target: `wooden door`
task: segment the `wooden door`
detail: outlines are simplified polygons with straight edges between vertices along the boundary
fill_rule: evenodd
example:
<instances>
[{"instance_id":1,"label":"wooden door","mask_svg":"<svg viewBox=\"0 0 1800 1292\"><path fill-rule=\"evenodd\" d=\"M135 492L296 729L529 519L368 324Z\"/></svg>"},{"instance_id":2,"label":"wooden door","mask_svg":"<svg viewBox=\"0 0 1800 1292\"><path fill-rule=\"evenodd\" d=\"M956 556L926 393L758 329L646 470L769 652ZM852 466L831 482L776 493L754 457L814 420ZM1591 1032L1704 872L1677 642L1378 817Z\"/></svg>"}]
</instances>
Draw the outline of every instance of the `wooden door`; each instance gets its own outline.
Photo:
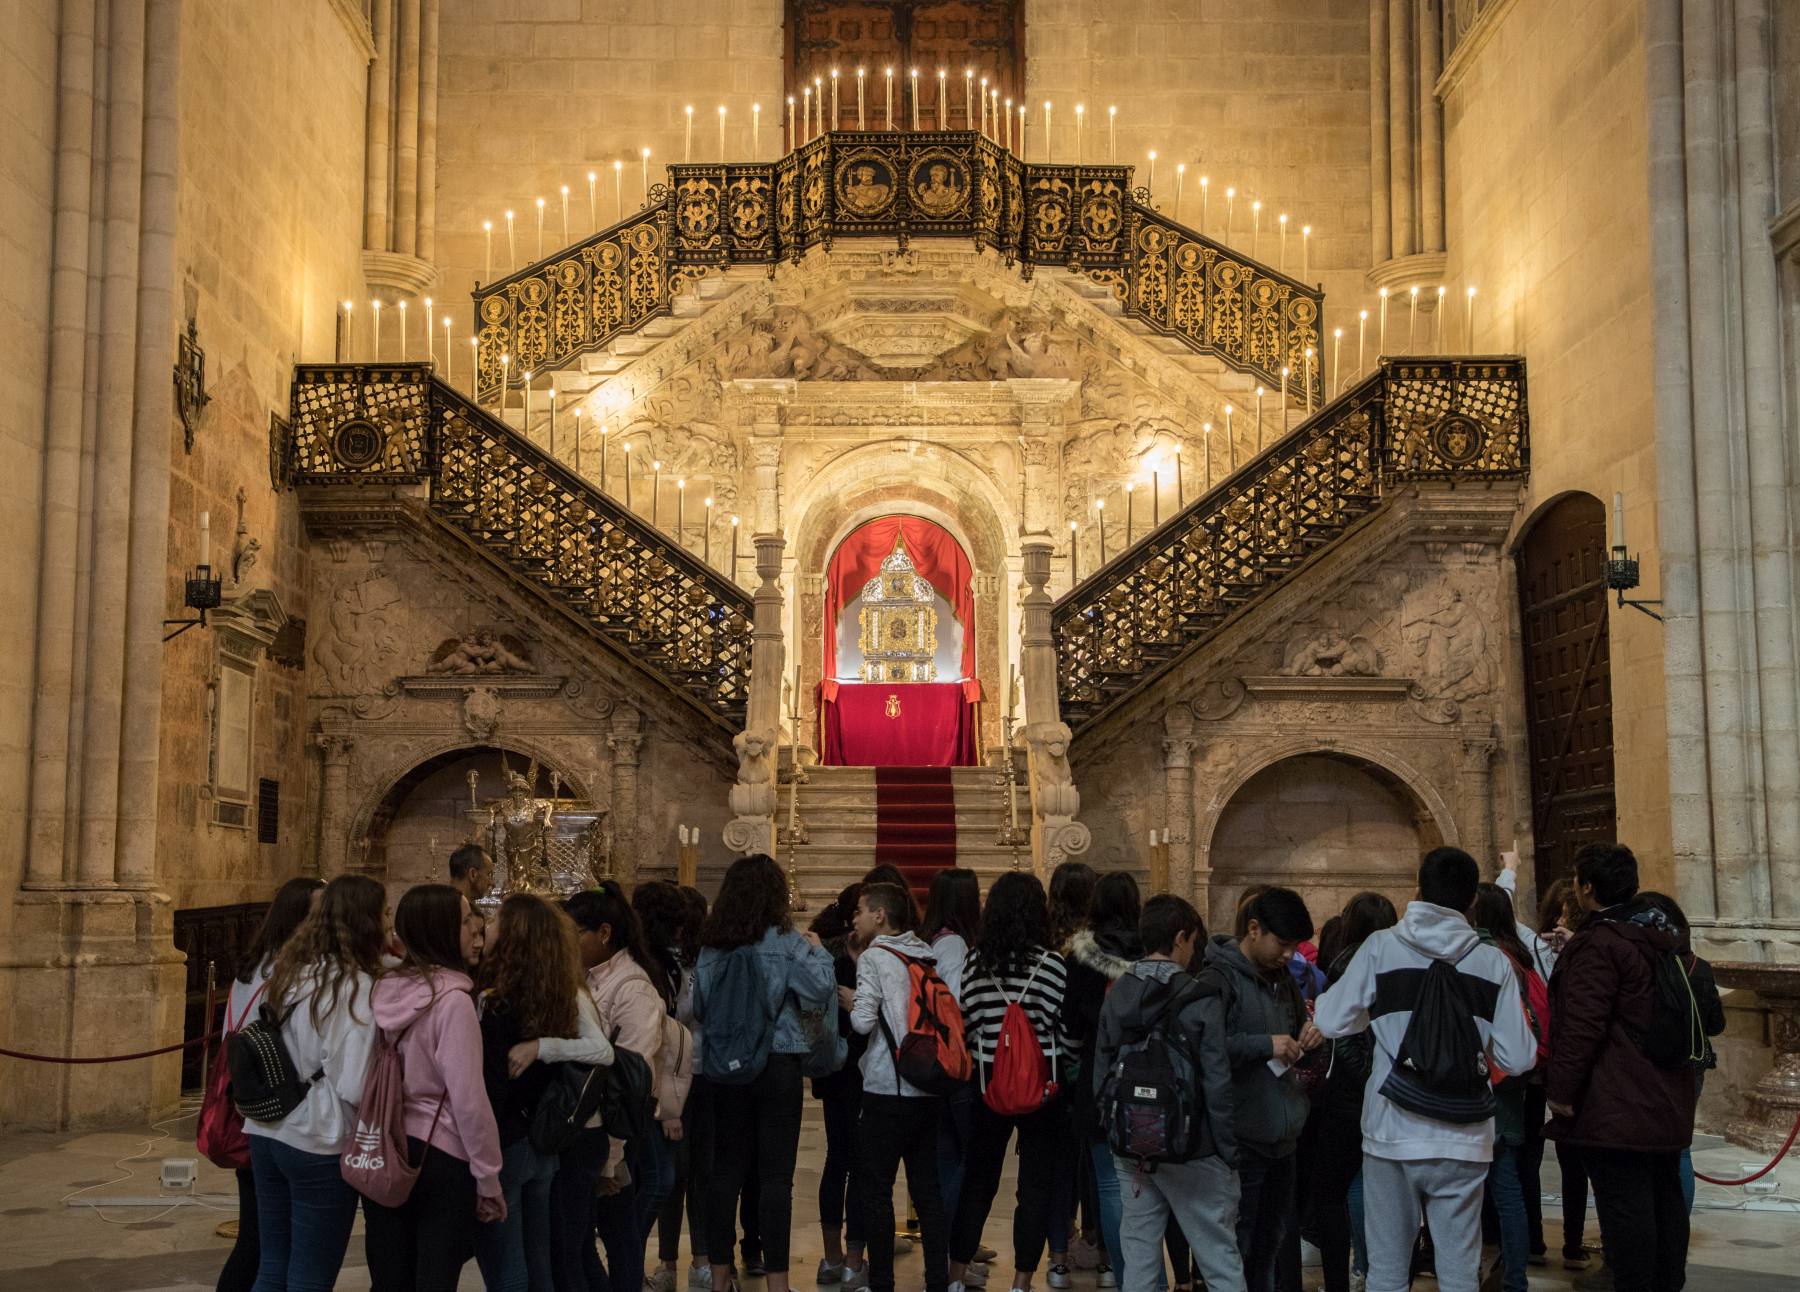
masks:
<instances>
[{"instance_id":1,"label":"wooden door","mask_svg":"<svg viewBox=\"0 0 1800 1292\"><path fill-rule=\"evenodd\" d=\"M902 130L910 119L909 72L919 69L924 128L975 129L980 125L980 101L966 111L965 72L972 68L977 88L983 77L1006 98L1019 99L1024 85L1023 0L787 0L787 90L798 102L816 80L825 88L827 128L857 129L856 67L866 68L865 125L872 130L884 129L885 69L895 68L894 123ZM938 69L949 71L944 121L935 120ZM830 71L839 71L838 114L833 128L829 103Z\"/></svg>"},{"instance_id":2,"label":"wooden door","mask_svg":"<svg viewBox=\"0 0 1800 1292\"><path fill-rule=\"evenodd\" d=\"M1605 583L1605 511L1599 499L1581 493L1556 502L1535 521L1516 554L1521 606L1537 883L1540 894L1556 879L1572 873L1574 853L1582 844L1616 838L1616 822L1607 594Z\"/></svg>"}]
</instances>

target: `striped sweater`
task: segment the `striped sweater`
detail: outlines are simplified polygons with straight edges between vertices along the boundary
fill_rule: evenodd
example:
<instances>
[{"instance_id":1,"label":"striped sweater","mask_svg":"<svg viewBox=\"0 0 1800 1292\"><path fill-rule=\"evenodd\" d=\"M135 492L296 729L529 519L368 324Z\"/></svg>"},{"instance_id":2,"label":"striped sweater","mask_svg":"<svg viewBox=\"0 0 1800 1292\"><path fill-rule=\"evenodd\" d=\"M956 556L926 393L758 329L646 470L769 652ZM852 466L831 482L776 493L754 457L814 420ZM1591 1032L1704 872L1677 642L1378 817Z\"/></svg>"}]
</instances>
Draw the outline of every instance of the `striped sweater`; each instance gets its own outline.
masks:
<instances>
[{"instance_id":1,"label":"striped sweater","mask_svg":"<svg viewBox=\"0 0 1800 1292\"><path fill-rule=\"evenodd\" d=\"M1067 981L1067 968L1061 954L1043 951L1014 965L1008 973L997 973L978 948L970 952L963 971L961 1000L968 1049L985 1071L991 1067L1001 1026L1009 1001L1021 1003L1048 1058L1058 1051L1067 1056L1073 1045L1062 1024L1062 1007Z\"/></svg>"}]
</instances>

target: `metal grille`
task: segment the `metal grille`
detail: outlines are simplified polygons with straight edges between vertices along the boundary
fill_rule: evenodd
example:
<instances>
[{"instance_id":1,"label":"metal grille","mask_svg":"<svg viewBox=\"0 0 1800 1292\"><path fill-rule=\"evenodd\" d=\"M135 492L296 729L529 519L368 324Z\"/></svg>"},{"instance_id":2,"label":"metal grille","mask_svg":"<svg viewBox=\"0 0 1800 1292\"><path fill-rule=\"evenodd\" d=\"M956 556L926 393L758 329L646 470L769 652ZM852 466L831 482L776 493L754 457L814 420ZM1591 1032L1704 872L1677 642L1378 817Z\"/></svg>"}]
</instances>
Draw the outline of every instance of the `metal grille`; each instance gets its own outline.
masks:
<instances>
[{"instance_id":1,"label":"metal grille","mask_svg":"<svg viewBox=\"0 0 1800 1292\"><path fill-rule=\"evenodd\" d=\"M425 363L374 368L346 365L314 365L297 367L292 398L291 481L296 484L391 481L428 484L430 510L480 549L603 636L625 656L659 676L703 710L728 725L740 725L748 696L751 603L743 591L430 374ZM366 430L371 409L391 410L387 438L378 446Z\"/></svg>"},{"instance_id":2,"label":"metal grille","mask_svg":"<svg viewBox=\"0 0 1800 1292\"><path fill-rule=\"evenodd\" d=\"M280 786L277 780L262 777L258 783L257 808L257 837L259 844L274 844L278 842L279 806Z\"/></svg>"},{"instance_id":3,"label":"metal grille","mask_svg":"<svg viewBox=\"0 0 1800 1292\"><path fill-rule=\"evenodd\" d=\"M1523 479L1529 462L1523 360L1391 362L1083 582L1057 604L1052 614L1063 715L1077 730L1138 690L1210 635L1237 608L1253 601L1301 566L1311 555L1377 508L1390 485L1409 479Z\"/></svg>"}]
</instances>

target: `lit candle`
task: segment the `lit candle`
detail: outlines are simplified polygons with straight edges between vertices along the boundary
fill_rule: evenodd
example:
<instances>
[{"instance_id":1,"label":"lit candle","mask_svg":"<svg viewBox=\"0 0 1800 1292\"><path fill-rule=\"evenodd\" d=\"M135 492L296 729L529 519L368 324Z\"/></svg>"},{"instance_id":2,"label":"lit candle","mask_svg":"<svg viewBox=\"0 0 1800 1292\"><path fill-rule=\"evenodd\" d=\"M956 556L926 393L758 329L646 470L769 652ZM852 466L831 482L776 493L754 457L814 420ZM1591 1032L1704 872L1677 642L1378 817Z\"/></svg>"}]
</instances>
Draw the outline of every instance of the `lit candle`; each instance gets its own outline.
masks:
<instances>
[{"instance_id":1,"label":"lit candle","mask_svg":"<svg viewBox=\"0 0 1800 1292\"><path fill-rule=\"evenodd\" d=\"M1098 499L1095 503L1098 520L1099 552L1099 564L1104 565L1106 561L1105 506L1105 499Z\"/></svg>"},{"instance_id":2,"label":"lit candle","mask_svg":"<svg viewBox=\"0 0 1800 1292\"><path fill-rule=\"evenodd\" d=\"M339 362L353 362L355 357L353 343L353 325L352 302L346 300L342 302L343 322L337 357Z\"/></svg>"},{"instance_id":3,"label":"lit candle","mask_svg":"<svg viewBox=\"0 0 1800 1292\"><path fill-rule=\"evenodd\" d=\"M582 474L581 467L582 442L581 417L583 409L581 404L577 403L572 411L574 449L573 460L575 473L578 477Z\"/></svg>"},{"instance_id":4,"label":"lit candle","mask_svg":"<svg viewBox=\"0 0 1800 1292\"><path fill-rule=\"evenodd\" d=\"M493 226L491 220L486 220L483 224L485 242L484 281L492 281L492 232Z\"/></svg>"},{"instance_id":5,"label":"lit candle","mask_svg":"<svg viewBox=\"0 0 1800 1292\"><path fill-rule=\"evenodd\" d=\"M1386 353L1386 342L1385 337L1387 322L1389 291L1385 286L1379 289L1378 350L1378 356Z\"/></svg>"},{"instance_id":6,"label":"lit candle","mask_svg":"<svg viewBox=\"0 0 1800 1292\"><path fill-rule=\"evenodd\" d=\"M1013 100L1008 96L1004 101L1004 135L1003 146L1010 151L1012 146L1012 113Z\"/></svg>"},{"instance_id":7,"label":"lit candle","mask_svg":"<svg viewBox=\"0 0 1800 1292\"><path fill-rule=\"evenodd\" d=\"M1228 445L1228 470L1235 470L1236 464L1236 452L1235 437L1232 426L1232 420L1234 412L1233 406L1228 403L1224 407L1225 429Z\"/></svg>"},{"instance_id":8,"label":"lit candle","mask_svg":"<svg viewBox=\"0 0 1800 1292\"><path fill-rule=\"evenodd\" d=\"M685 527L685 478L677 478L677 505L676 536L678 545L683 544Z\"/></svg>"},{"instance_id":9,"label":"lit candle","mask_svg":"<svg viewBox=\"0 0 1800 1292\"><path fill-rule=\"evenodd\" d=\"M691 154L693 130L693 118L694 108L691 103L684 107L685 117L684 147L683 160L685 164L692 161Z\"/></svg>"},{"instance_id":10,"label":"lit candle","mask_svg":"<svg viewBox=\"0 0 1800 1292\"><path fill-rule=\"evenodd\" d=\"M1259 252L1260 218L1260 212L1263 206L1260 198L1252 201L1253 226L1251 259L1257 259Z\"/></svg>"},{"instance_id":11,"label":"lit candle","mask_svg":"<svg viewBox=\"0 0 1800 1292\"><path fill-rule=\"evenodd\" d=\"M803 86L802 111L801 117L803 141L810 139L812 128L812 90L810 86Z\"/></svg>"},{"instance_id":12,"label":"lit candle","mask_svg":"<svg viewBox=\"0 0 1800 1292\"><path fill-rule=\"evenodd\" d=\"M1256 442L1258 453L1262 450L1264 443L1263 420L1263 407L1265 392L1264 387L1259 385L1255 388L1256 406Z\"/></svg>"},{"instance_id":13,"label":"lit candle","mask_svg":"<svg viewBox=\"0 0 1800 1292\"><path fill-rule=\"evenodd\" d=\"M1209 176L1202 175L1199 181L1202 199L1202 211L1200 221L1200 233L1205 236L1208 222L1209 206Z\"/></svg>"},{"instance_id":14,"label":"lit candle","mask_svg":"<svg viewBox=\"0 0 1800 1292\"><path fill-rule=\"evenodd\" d=\"M885 68L885 94L884 99L885 129L891 132L894 128L892 111L893 109L894 69L891 65Z\"/></svg>"},{"instance_id":15,"label":"lit candle","mask_svg":"<svg viewBox=\"0 0 1800 1292\"><path fill-rule=\"evenodd\" d=\"M1116 105L1108 107L1109 123L1109 163L1116 164L1116 124L1117 110Z\"/></svg>"},{"instance_id":16,"label":"lit candle","mask_svg":"<svg viewBox=\"0 0 1800 1292\"><path fill-rule=\"evenodd\" d=\"M452 320L447 314L442 321L446 339L445 362L446 368L445 379L447 383L453 383L454 351L452 347Z\"/></svg>"},{"instance_id":17,"label":"lit candle","mask_svg":"<svg viewBox=\"0 0 1800 1292\"><path fill-rule=\"evenodd\" d=\"M834 66L830 69L831 89L831 117L828 129L834 131L838 129L841 120L840 113L839 86L839 69Z\"/></svg>"},{"instance_id":18,"label":"lit candle","mask_svg":"<svg viewBox=\"0 0 1800 1292\"><path fill-rule=\"evenodd\" d=\"M707 495L703 501L705 516L703 535L703 559L710 565L710 540L711 518L714 501L713 496Z\"/></svg>"},{"instance_id":19,"label":"lit candle","mask_svg":"<svg viewBox=\"0 0 1800 1292\"><path fill-rule=\"evenodd\" d=\"M1153 530L1160 526L1160 473L1156 466L1152 465L1151 471L1152 489L1152 507L1153 515L1152 520Z\"/></svg>"},{"instance_id":20,"label":"lit candle","mask_svg":"<svg viewBox=\"0 0 1800 1292\"><path fill-rule=\"evenodd\" d=\"M1476 353L1473 343L1473 312L1477 288L1471 285L1466 288L1465 297L1465 334L1466 348L1470 354Z\"/></svg>"},{"instance_id":21,"label":"lit candle","mask_svg":"<svg viewBox=\"0 0 1800 1292\"><path fill-rule=\"evenodd\" d=\"M403 298L399 303L401 340L400 358L403 363L410 358L409 348L409 330L407 326L407 314L408 304Z\"/></svg>"},{"instance_id":22,"label":"lit candle","mask_svg":"<svg viewBox=\"0 0 1800 1292\"><path fill-rule=\"evenodd\" d=\"M1076 152L1076 166L1081 166L1084 161L1084 143L1085 105L1078 103L1075 108L1077 145Z\"/></svg>"},{"instance_id":23,"label":"lit candle","mask_svg":"<svg viewBox=\"0 0 1800 1292\"><path fill-rule=\"evenodd\" d=\"M1235 201L1235 186L1228 186L1226 191L1227 203L1227 223L1225 233L1225 239L1228 244L1231 240L1233 229Z\"/></svg>"},{"instance_id":24,"label":"lit candle","mask_svg":"<svg viewBox=\"0 0 1800 1292\"><path fill-rule=\"evenodd\" d=\"M1135 495L1133 482L1127 481L1124 486L1127 504L1127 525L1126 544L1129 548L1135 539Z\"/></svg>"},{"instance_id":25,"label":"lit candle","mask_svg":"<svg viewBox=\"0 0 1800 1292\"><path fill-rule=\"evenodd\" d=\"M587 175L589 194L590 218L590 234L598 232L597 195L597 172L589 171Z\"/></svg>"},{"instance_id":26,"label":"lit candle","mask_svg":"<svg viewBox=\"0 0 1800 1292\"><path fill-rule=\"evenodd\" d=\"M1157 154L1155 148L1148 151L1148 176L1147 189L1150 194L1152 204L1154 204L1155 172Z\"/></svg>"},{"instance_id":27,"label":"lit candle","mask_svg":"<svg viewBox=\"0 0 1800 1292\"><path fill-rule=\"evenodd\" d=\"M986 75L980 79L981 92L979 122L979 131L984 137L988 136L989 124L989 79Z\"/></svg>"},{"instance_id":28,"label":"lit candle","mask_svg":"<svg viewBox=\"0 0 1800 1292\"><path fill-rule=\"evenodd\" d=\"M1313 384L1314 348L1308 345L1304 351L1304 362L1303 366L1305 407L1309 416L1313 410ZM1283 431L1286 427L1284 422Z\"/></svg>"},{"instance_id":29,"label":"lit candle","mask_svg":"<svg viewBox=\"0 0 1800 1292\"><path fill-rule=\"evenodd\" d=\"M506 401L510 363L510 356L503 353L500 359L502 380L500 389L499 400L496 406L496 413L503 416Z\"/></svg>"},{"instance_id":30,"label":"lit candle","mask_svg":"<svg viewBox=\"0 0 1800 1292\"><path fill-rule=\"evenodd\" d=\"M919 75L918 70L915 66L910 72L912 89L911 114L911 127L914 132L919 131Z\"/></svg>"},{"instance_id":31,"label":"lit candle","mask_svg":"<svg viewBox=\"0 0 1800 1292\"><path fill-rule=\"evenodd\" d=\"M202 510L199 520L199 556L198 565L204 569L210 569L210 521L209 512Z\"/></svg>"},{"instance_id":32,"label":"lit candle","mask_svg":"<svg viewBox=\"0 0 1800 1292\"><path fill-rule=\"evenodd\" d=\"M523 375L523 418L522 429L529 438L530 430L531 398L534 374L532 370L526 370Z\"/></svg>"},{"instance_id":33,"label":"lit candle","mask_svg":"<svg viewBox=\"0 0 1800 1292\"><path fill-rule=\"evenodd\" d=\"M660 479L661 461L653 459L652 516L652 527L658 525L660 494Z\"/></svg>"},{"instance_id":34,"label":"lit candle","mask_svg":"<svg viewBox=\"0 0 1800 1292\"><path fill-rule=\"evenodd\" d=\"M1433 344L1434 352L1443 353L1443 319L1445 308L1446 287L1440 284L1437 289L1436 309L1433 322Z\"/></svg>"},{"instance_id":35,"label":"lit candle","mask_svg":"<svg viewBox=\"0 0 1800 1292\"><path fill-rule=\"evenodd\" d=\"M720 104L717 110L719 150L719 160L723 163L726 159L726 139L727 107Z\"/></svg>"},{"instance_id":36,"label":"lit candle","mask_svg":"<svg viewBox=\"0 0 1800 1292\"><path fill-rule=\"evenodd\" d=\"M1365 308L1359 312L1356 372L1360 375L1364 369L1365 355L1366 327L1368 319L1368 312Z\"/></svg>"},{"instance_id":37,"label":"lit candle","mask_svg":"<svg viewBox=\"0 0 1800 1292\"><path fill-rule=\"evenodd\" d=\"M1044 121L1044 161L1049 162L1053 161L1052 142L1052 101L1046 100L1043 105Z\"/></svg>"},{"instance_id":38,"label":"lit candle","mask_svg":"<svg viewBox=\"0 0 1800 1292\"><path fill-rule=\"evenodd\" d=\"M1284 434L1287 428L1287 420L1286 415L1290 369L1284 365L1280 370L1280 377L1278 435ZM1259 436L1259 449L1261 446L1261 441Z\"/></svg>"},{"instance_id":39,"label":"lit candle","mask_svg":"<svg viewBox=\"0 0 1800 1292\"><path fill-rule=\"evenodd\" d=\"M1342 328L1334 328L1333 333L1334 340L1333 351L1332 372L1336 380L1337 389L1341 391L1342 381L1340 354L1342 335Z\"/></svg>"},{"instance_id":40,"label":"lit candle","mask_svg":"<svg viewBox=\"0 0 1800 1292\"><path fill-rule=\"evenodd\" d=\"M651 155L651 149L646 147L641 150L641 165L642 201L646 206L648 202L648 165Z\"/></svg>"},{"instance_id":41,"label":"lit candle","mask_svg":"<svg viewBox=\"0 0 1800 1292\"><path fill-rule=\"evenodd\" d=\"M1626 549L1626 542L1624 508L1622 491L1615 491L1613 506L1614 531L1613 536L1613 546L1618 549ZM204 549L206 524L204 512L202 518L202 564L205 563Z\"/></svg>"},{"instance_id":42,"label":"lit candle","mask_svg":"<svg viewBox=\"0 0 1800 1292\"><path fill-rule=\"evenodd\" d=\"M787 98L787 147L790 152L798 146L798 140L795 134L795 98L790 94Z\"/></svg>"},{"instance_id":43,"label":"lit candle","mask_svg":"<svg viewBox=\"0 0 1800 1292\"><path fill-rule=\"evenodd\" d=\"M1409 324L1407 353L1415 353L1416 333L1416 316L1418 307L1419 287L1415 285L1409 290Z\"/></svg>"},{"instance_id":44,"label":"lit candle","mask_svg":"<svg viewBox=\"0 0 1800 1292\"><path fill-rule=\"evenodd\" d=\"M381 334L380 317L381 304L379 300L372 300L371 304L374 323L374 361L379 362L381 358Z\"/></svg>"},{"instance_id":45,"label":"lit candle","mask_svg":"<svg viewBox=\"0 0 1800 1292\"><path fill-rule=\"evenodd\" d=\"M599 474L600 488L603 493L607 491L608 460L606 439L608 432L607 423L601 422L598 433L598 450L600 461L600 470Z\"/></svg>"},{"instance_id":46,"label":"lit candle","mask_svg":"<svg viewBox=\"0 0 1800 1292\"><path fill-rule=\"evenodd\" d=\"M1184 476L1182 452L1182 444L1178 439L1173 446L1174 461L1177 489L1177 499L1178 511L1185 509L1185 499Z\"/></svg>"},{"instance_id":47,"label":"lit candle","mask_svg":"<svg viewBox=\"0 0 1800 1292\"><path fill-rule=\"evenodd\" d=\"M865 78L866 68L859 65L856 72L857 78L857 128L859 132L866 130L865 111Z\"/></svg>"},{"instance_id":48,"label":"lit candle","mask_svg":"<svg viewBox=\"0 0 1800 1292\"><path fill-rule=\"evenodd\" d=\"M1309 254L1311 229L1311 225L1302 225L1302 256L1301 277L1303 282L1309 280L1310 274Z\"/></svg>"},{"instance_id":49,"label":"lit candle","mask_svg":"<svg viewBox=\"0 0 1800 1292\"><path fill-rule=\"evenodd\" d=\"M1279 231L1278 269L1285 273L1286 240L1288 225L1288 215L1283 212L1278 215Z\"/></svg>"},{"instance_id":50,"label":"lit candle","mask_svg":"<svg viewBox=\"0 0 1800 1292\"><path fill-rule=\"evenodd\" d=\"M938 130L948 130L947 109L947 68L940 67L937 74L939 92L937 97L936 122Z\"/></svg>"},{"instance_id":51,"label":"lit candle","mask_svg":"<svg viewBox=\"0 0 1800 1292\"><path fill-rule=\"evenodd\" d=\"M973 67L965 68L965 129L976 129L976 122L973 104L974 74Z\"/></svg>"},{"instance_id":52,"label":"lit candle","mask_svg":"<svg viewBox=\"0 0 1800 1292\"><path fill-rule=\"evenodd\" d=\"M469 342L471 350L470 370L471 374L470 389L469 393L473 396L476 392L479 372L479 342L477 337L470 337Z\"/></svg>"},{"instance_id":53,"label":"lit candle","mask_svg":"<svg viewBox=\"0 0 1800 1292\"><path fill-rule=\"evenodd\" d=\"M760 161L760 101L752 104L752 142L751 157L752 161Z\"/></svg>"},{"instance_id":54,"label":"lit candle","mask_svg":"<svg viewBox=\"0 0 1800 1292\"><path fill-rule=\"evenodd\" d=\"M536 211L536 253L534 257L534 262L543 260L543 242L545 203L545 199L541 196L535 199Z\"/></svg>"},{"instance_id":55,"label":"lit candle","mask_svg":"<svg viewBox=\"0 0 1800 1292\"><path fill-rule=\"evenodd\" d=\"M622 191L622 159L615 158L613 164L615 183L615 222L623 220Z\"/></svg>"},{"instance_id":56,"label":"lit candle","mask_svg":"<svg viewBox=\"0 0 1800 1292\"><path fill-rule=\"evenodd\" d=\"M813 83L814 124L810 137L816 137L824 132L824 95L823 78L819 76L814 76Z\"/></svg>"},{"instance_id":57,"label":"lit candle","mask_svg":"<svg viewBox=\"0 0 1800 1292\"><path fill-rule=\"evenodd\" d=\"M1071 580L1071 586L1079 580L1078 563L1078 522L1071 519L1069 523L1070 537L1070 546L1069 553Z\"/></svg>"},{"instance_id":58,"label":"lit candle","mask_svg":"<svg viewBox=\"0 0 1800 1292\"><path fill-rule=\"evenodd\" d=\"M1185 172L1185 163L1178 163L1176 170L1177 176L1175 203L1175 219L1178 224L1181 218L1181 210Z\"/></svg>"},{"instance_id":59,"label":"lit candle","mask_svg":"<svg viewBox=\"0 0 1800 1292\"><path fill-rule=\"evenodd\" d=\"M569 228L569 188L566 184L560 187L561 201L562 229L562 245L566 247L571 243Z\"/></svg>"},{"instance_id":60,"label":"lit candle","mask_svg":"<svg viewBox=\"0 0 1800 1292\"><path fill-rule=\"evenodd\" d=\"M737 576L738 562L738 540L740 521L739 516L735 514L730 517L731 533L731 577L735 580Z\"/></svg>"},{"instance_id":61,"label":"lit candle","mask_svg":"<svg viewBox=\"0 0 1800 1292\"><path fill-rule=\"evenodd\" d=\"M622 444L625 485L625 504L628 511L632 508L631 448L628 440Z\"/></svg>"},{"instance_id":62,"label":"lit candle","mask_svg":"<svg viewBox=\"0 0 1800 1292\"><path fill-rule=\"evenodd\" d=\"M549 393L549 416L547 446L548 453L553 459L556 455L555 439L556 431L556 415L557 407L556 388L553 377Z\"/></svg>"},{"instance_id":63,"label":"lit candle","mask_svg":"<svg viewBox=\"0 0 1800 1292\"><path fill-rule=\"evenodd\" d=\"M1001 142L1002 131L1000 114L1001 110L1001 93L997 85L989 91L991 99L988 105L988 126L991 138L997 143ZM1010 137L1010 128L1005 133Z\"/></svg>"},{"instance_id":64,"label":"lit candle","mask_svg":"<svg viewBox=\"0 0 1800 1292\"><path fill-rule=\"evenodd\" d=\"M1204 454L1203 458L1204 476L1203 493L1210 492L1212 485L1211 449L1210 439L1212 431L1212 425L1209 421L1203 424L1203 444Z\"/></svg>"},{"instance_id":65,"label":"lit candle","mask_svg":"<svg viewBox=\"0 0 1800 1292\"><path fill-rule=\"evenodd\" d=\"M516 252L514 214L513 210L509 209L504 212L507 229L508 261L508 270L509 274L515 270L518 264Z\"/></svg>"},{"instance_id":66,"label":"lit candle","mask_svg":"<svg viewBox=\"0 0 1800 1292\"><path fill-rule=\"evenodd\" d=\"M1026 133L1028 110L1027 104L1021 101L1018 108L1019 121L1018 144L1019 142L1018 154L1021 160L1024 160L1026 153Z\"/></svg>"}]
</instances>

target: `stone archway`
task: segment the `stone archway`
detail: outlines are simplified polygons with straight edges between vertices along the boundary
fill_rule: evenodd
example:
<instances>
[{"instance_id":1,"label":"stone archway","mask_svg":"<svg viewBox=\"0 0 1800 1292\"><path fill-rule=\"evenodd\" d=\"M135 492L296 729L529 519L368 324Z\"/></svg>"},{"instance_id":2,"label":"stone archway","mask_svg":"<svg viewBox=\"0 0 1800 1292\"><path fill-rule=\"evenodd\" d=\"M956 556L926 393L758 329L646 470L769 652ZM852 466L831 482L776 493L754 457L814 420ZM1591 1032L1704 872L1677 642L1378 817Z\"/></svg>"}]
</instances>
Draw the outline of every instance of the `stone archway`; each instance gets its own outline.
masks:
<instances>
[{"instance_id":1,"label":"stone archway","mask_svg":"<svg viewBox=\"0 0 1800 1292\"><path fill-rule=\"evenodd\" d=\"M1239 895L1251 884L1279 884L1300 891L1319 926L1356 893L1373 888L1403 907L1413 891L1419 857L1430 848L1459 841L1448 806L1423 776L1379 751L1296 743L1260 751L1235 769L1202 804L1196 839L1204 863L1201 893L1210 930L1229 930Z\"/></svg>"}]
</instances>

